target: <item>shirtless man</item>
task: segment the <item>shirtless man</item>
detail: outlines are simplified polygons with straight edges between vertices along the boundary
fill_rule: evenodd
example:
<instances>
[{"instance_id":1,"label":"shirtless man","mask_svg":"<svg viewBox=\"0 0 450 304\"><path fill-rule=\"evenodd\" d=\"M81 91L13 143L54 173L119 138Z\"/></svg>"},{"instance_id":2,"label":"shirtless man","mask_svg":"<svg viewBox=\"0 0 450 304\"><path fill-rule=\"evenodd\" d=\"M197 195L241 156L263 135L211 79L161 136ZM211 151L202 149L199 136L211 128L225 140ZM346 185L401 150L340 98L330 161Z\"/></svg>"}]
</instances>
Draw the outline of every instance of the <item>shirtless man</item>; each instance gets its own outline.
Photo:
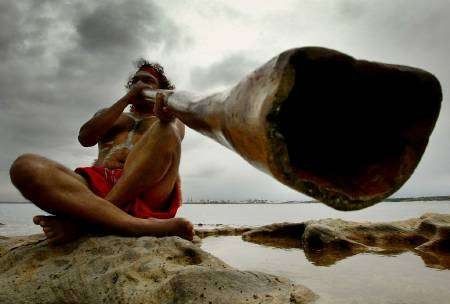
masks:
<instances>
[{"instance_id":1,"label":"shirtless man","mask_svg":"<svg viewBox=\"0 0 450 304\"><path fill-rule=\"evenodd\" d=\"M34 223L41 226L50 244L60 244L73 240L83 232L94 231L132 236L159 236L176 235L189 240L193 239L193 225L183 218L173 218L181 202L178 168L181 154L181 141L184 136L184 124L173 116L164 106L164 96L158 93L155 105L144 100L141 92L145 89L162 89L173 88L167 79L161 66L141 60L138 64L138 69L127 85L128 92L110 107L99 111L81 127L78 139L83 146L92 146L98 144L99 151L97 159L93 167L77 168L75 172L54 161L35 154L25 154L18 157L11 166L10 175L13 183L25 197L36 205L54 216L37 216L33 218ZM122 113L129 104L131 109L129 113Z\"/></svg>"}]
</instances>

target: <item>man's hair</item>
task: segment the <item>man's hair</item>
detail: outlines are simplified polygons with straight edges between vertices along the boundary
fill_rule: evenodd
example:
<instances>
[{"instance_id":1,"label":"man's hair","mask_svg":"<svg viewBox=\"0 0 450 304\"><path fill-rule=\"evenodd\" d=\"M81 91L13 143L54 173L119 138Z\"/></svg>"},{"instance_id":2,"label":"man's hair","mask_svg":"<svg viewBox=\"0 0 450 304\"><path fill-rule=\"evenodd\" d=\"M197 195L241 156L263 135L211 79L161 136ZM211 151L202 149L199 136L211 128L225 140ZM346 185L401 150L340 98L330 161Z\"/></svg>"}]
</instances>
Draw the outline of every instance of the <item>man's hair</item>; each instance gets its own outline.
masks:
<instances>
[{"instance_id":1,"label":"man's hair","mask_svg":"<svg viewBox=\"0 0 450 304\"><path fill-rule=\"evenodd\" d=\"M139 58L135 63L135 65L137 69L137 71L141 70L143 68L150 68L157 72L159 76L158 79L160 87L160 89L163 89L172 90L176 88L166 76L164 72L164 68L158 63L154 62L150 62L143 58ZM125 86L128 89L130 89L133 83L133 80L134 74L129 77L129 78Z\"/></svg>"}]
</instances>

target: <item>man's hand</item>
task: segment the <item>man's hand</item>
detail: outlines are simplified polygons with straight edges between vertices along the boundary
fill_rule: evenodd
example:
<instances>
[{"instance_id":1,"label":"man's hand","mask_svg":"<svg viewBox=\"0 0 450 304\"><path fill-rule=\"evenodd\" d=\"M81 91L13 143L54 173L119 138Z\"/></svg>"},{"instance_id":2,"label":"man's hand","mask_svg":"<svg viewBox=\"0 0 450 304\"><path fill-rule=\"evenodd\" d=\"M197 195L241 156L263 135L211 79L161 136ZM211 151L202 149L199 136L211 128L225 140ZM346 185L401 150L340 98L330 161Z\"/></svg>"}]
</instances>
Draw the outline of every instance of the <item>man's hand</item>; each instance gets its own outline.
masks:
<instances>
[{"instance_id":1,"label":"man's hand","mask_svg":"<svg viewBox=\"0 0 450 304\"><path fill-rule=\"evenodd\" d=\"M142 104L146 102L142 93L144 89L145 90L149 90L147 89L153 90L156 88L155 87L151 85L143 83L142 81L138 81L137 83L133 84L129 91L128 92L125 96L126 101L130 104L137 105Z\"/></svg>"},{"instance_id":2,"label":"man's hand","mask_svg":"<svg viewBox=\"0 0 450 304\"><path fill-rule=\"evenodd\" d=\"M166 96L162 93L157 93L155 99L154 114L158 117L161 122L170 122L175 120L175 116L171 113L167 106L166 101Z\"/></svg>"}]
</instances>

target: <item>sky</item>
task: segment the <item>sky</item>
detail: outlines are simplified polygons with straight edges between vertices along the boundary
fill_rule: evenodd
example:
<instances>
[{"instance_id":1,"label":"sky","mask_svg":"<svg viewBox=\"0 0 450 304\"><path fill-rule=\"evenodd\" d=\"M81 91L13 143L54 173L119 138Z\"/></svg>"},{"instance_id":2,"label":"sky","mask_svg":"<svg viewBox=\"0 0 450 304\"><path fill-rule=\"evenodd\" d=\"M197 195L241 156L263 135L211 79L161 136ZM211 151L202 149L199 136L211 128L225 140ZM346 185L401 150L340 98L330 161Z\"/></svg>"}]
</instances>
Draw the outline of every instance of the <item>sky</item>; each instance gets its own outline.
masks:
<instances>
[{"instance_id":1,"label":"sky","mask_svg":"<svg viewBox=\"0 0 450 304\"><path fill-rule=\"evenodd\" d=\"M97 147L84 148L76 141L79 129L98 109L108 107L125 94L124 84L134 69L133 62L140 57L159 62L178 89L204 93L220 91L235 85L240 79L284 50L305 46L320 46L335 49L361 59L414 66L430 71L440 79L444 97L440 116L422 161L411 178L394 196L450 195L450 109L446 100L450 78L449 60L450 48L450 2L446 0L298 0L259 1L255 0L163 1L139 0L117 1L2 0L0 7L0 201L25 201L9 180L9 166L22 153L36 153L52 159L72 169L91 164L96 157ZM262 199L281 201L309 199L254 168L235 153L188 128L183 142L180 172L185 200L192 199L231 200Z\"/></svg>"}]
</instances>

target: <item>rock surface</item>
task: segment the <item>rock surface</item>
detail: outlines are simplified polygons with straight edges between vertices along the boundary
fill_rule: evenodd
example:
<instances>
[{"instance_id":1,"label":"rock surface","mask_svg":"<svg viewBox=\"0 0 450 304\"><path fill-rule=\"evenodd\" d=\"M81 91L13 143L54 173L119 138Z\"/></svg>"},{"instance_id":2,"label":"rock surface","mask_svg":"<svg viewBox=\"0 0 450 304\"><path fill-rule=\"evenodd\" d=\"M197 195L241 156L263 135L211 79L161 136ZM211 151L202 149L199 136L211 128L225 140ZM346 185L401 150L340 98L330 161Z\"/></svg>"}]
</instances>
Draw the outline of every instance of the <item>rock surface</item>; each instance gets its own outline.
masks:
<instances>
[{"instance_id":1,"label":"rock surface","mask_svg":"<svg viewBox=\"0 0 450 304\"><path fill-rule=\"evenodd\" d=\"M87 236L69 244L59 247L49 247L44 236L40 234L26 237L0 238L0 303L144 303L148 304L155 303L309 303L317 297L308 289L282 278L258 272L240 271L233 268L189 242L176 237L157 238L151 237L131 238L112 236L97 237Z\"/></svg>"},{"instance_id":2,"label":"rock surface","mask_svg":"<svg viewBox=\"0 0 450 304\"><path fill-rule=\"evenodd\" d=\"M234 236L241 235L246 232L251 230L255 227L241 226L239 227L224 225L219 224L219 225L210 226L204 227L204 225L196 225L195 229L195 233L198 237L202 239L209 236Z\"/></svg>"},{"instance_id":3,"label":"rock surface","mask_svg":"<svg viewBox=\"0 0 450 304\"><path fill-rule=\"evenodd\" d=\"M299 223L288 223L274 224L257 228L244 233L242 237L245 241L285 248L302 248L305 252L306 257L312 262L318 265L330 265L341 259L363 252L371 252L381 254L391 254L410 250L421 256L425 263L430 267L450 269L450 215L429 213L423 215L419 218L387 223L354 222L337 219L329 219L315 220Z\"/></svg>"}]
</instances>

